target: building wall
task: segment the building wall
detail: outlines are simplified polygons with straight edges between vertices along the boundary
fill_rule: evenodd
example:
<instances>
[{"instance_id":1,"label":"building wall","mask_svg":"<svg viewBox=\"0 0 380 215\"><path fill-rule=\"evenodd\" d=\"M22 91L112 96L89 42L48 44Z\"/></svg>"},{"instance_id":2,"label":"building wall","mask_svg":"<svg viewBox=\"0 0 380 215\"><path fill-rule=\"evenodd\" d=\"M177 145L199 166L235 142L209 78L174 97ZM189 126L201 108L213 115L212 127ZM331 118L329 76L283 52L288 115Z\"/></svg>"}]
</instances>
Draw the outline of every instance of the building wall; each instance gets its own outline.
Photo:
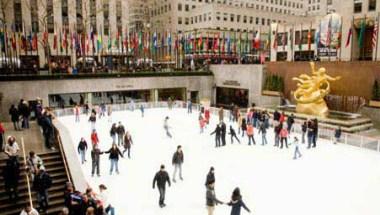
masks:
<instances>
[{"instance_id":1,"label":"building wall","mask_svg":"<svg viewBox=\"0 0 380 215\"><path fill-rule=\"evenodd\" d=\"M76 79L56 80L28 81L6 81L0 82L1 86L0 93L2 96L0 107L0 111L1 115L0 120L9 120L8 110L11 104L18 104L18 101L22 98L25 100L35 100L38 96L42 99L44 105L48 105L48 96L52 94L80 93L91 92L125 91L132 90L156 89L173 88L185 88L189 91L199 91L199 98L211 99L211 95L213 82L213 76L184 76L180 77L154 77L132 78L107 78Z\"/></svg>"},{"instance_id":2,"label":"building wall","mask_svg":"<svg viewBox=\"0 0 380 215\"><path fill-rule=\"evenodd\" d=\"M361 96L369 100L372 96L372 87L375 79L380 80L380 64L375 62L320 62L316 63L316 68L325 67L328 75L335 77L336 76L342 76L341 80L331 83L331 94L349 96ZM266 64L268 73L280 75L284 78L284 85L285 87L284 92L286 97L291 98L291 92L296 90L297 86L296 87L297 82L292 80L293 77L297 77L301 74L311 74L310 64L307 62L271 62Z\"/></svg>"}]
</instances>

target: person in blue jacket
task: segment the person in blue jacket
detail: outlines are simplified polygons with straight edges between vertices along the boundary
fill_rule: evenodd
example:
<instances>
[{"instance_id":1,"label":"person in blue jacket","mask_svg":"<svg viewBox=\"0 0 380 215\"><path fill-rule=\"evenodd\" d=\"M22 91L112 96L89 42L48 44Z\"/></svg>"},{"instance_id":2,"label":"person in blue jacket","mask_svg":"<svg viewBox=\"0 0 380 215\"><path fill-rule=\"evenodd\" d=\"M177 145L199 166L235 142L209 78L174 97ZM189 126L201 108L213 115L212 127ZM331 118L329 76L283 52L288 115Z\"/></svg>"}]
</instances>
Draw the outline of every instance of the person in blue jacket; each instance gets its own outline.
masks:
<instances>
[{"instance_id":1,"label":"person in blue jacket","mask_svg":"<svg viewBox=\"0 0 380 215\"><path fill-rule=\"evenodd\" d=\"M235 188L232 194L231 201L227 204L232 207L231 211L231 215L240 215L241 213L241 207L243 207L246 211L250 213L250 211L248 207L245 204L242 199L242 197L240 193L240 189L239 188Z\"/></svg>"}]
</instances>

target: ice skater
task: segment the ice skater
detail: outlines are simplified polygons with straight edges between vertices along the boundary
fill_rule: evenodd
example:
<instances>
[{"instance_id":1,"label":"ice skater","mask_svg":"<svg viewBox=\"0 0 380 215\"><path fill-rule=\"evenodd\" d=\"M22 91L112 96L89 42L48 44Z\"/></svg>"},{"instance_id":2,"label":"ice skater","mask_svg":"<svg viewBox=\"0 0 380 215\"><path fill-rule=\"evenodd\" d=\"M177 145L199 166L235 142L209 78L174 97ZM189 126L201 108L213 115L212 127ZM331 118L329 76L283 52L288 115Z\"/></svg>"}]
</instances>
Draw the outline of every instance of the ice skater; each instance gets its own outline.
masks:
<instances>
[{"instance_id":1,"label":"ice skater","mask_svg":"<svg viewBox=\"0 0 380 215\"><path fill-rule=\"evenodd\" d=\"M100 155L104 153L100 150L98 145L95 145L91 151L92 165L92 169L91 174L93 178L95 172L96 171L97 176L100 177Z\"/></svg>"},{"instance_id":2,"label":"ice skater","mask_svg":"<svg viewBox=\"0 0 380 215\"><path fill-rule=\"evenodd\" d=\"M133 112L135 108L135 104L133 99L131 99L130 102L130 110Z\"/></svg>"},{"instance_id":3,"label":"ice skater","mask_svg":"<svg viewBox=\"0 0 380 215\"><path fill-rule=\"evenodd\" d=\"M304 121L301 127L302 133L302 144L306 143L305 142L305 138L307 131L307 121Z\"/></svg>"},{"instance_id":4,"label":"ice skater","mask_svg":"<svg viewBox=\"0 0 380 215\"><path fill-rule=\"evenodd\" d=\"M198 121L199 119L200 133L203 133L204 132L205 124L205 119L203 117L201 111L199 114Z\"/></svg>"},{"instance_id":5,"label":"ice skater","mask_svg":"<svg viewBox=\"0 0 380 215\"><path fill-rule=\"evenodd\" d=\"M153 189L155 189L155 187L156 183L159 191L159 206L162 208L166 206L165 201L165 195L166 187L166 183L168 183L169 187L171 186L170 179L168 174L165 170L165 166L163 165L161 165L160 170L156 173L154 178L153 181Z\"/></svg>"},{"instance_id":6,"label":"ice skater","mask_svg":"<svg viewBox=\"0 0 380 215\"><path fill-rule=\"evenodd\" d=\"M110 130L110 135L112 139L112 143L116 143L116 139L117 131L116 123L113 123Z\"/></svg>"},{"instance_id":7,"label":"ice skater","mask_svg":"<svg viewBox=\"0 0 380 215\"><path fill-rule=\"evenodd\" d=\"M81 162L83 165L85 161L86 163L86 157L85 157L87 149L88 149L88 147L87 143L83 137L82 137L78 145L78 154L79 154L81 158Z\"/></svg>"},{"instance_id":8,"label":"ice skater","mask_svg":"<svg viewBox=\"0 0 380 215\"><path fill-rule=\"evenodd\" d=\"M266 132L267 134L267 126L265 122L263 121L261 124L260 122L259 131L258 133L260 134L261 132L262 138L262 145L266 145L267 143Z\"/></svg>"},{"instance_id":9,"label":"ice skater","mask_svg":"<svg viewBox=\"0 0 380 215\"><path fill-rule=\"evenodd\" d=\"M119 158L119 156L123 157L123 155L120 151L116 144L114 143L113 143L111 148L107 151L104 153L110 154L109 157L110 162L111 162L110 170L110 174L111 176L115 167L115 169L117 174L119 174L118 164Z\"/></svg>"},{"instance_id":10,"label":"ice skater","mask_svg":"<svg viewBox=\"0 0 380 215\"><path fill-rule=\"evenodd\" d=\"M221 132L221 128L219 124L217 124L217 126L214 131L209 135L211 135L215 134L215 147L220 147Z\"/></svg>"},{"instance_id":11,"label":"ice skater","mask_svg":"<svg viewBox=\"0 0 380 215\"><path fill-rule=\"evenodd\" d=\"M112 104L108 105L107 110L108 122L112 122L112 105L110 105Z\"/></svg>"},{"instance_id":12,"label":"ice skater","mask_svg":"<svg viewBox=\"0 0 380 215\"><path fill-rule=\"evenodd\" d=\"M141 116L143 119L144 115L144 107L141 103L140 108Z\"/></svg>"},{"instance_id":13,"label":"ice skater","mask_svg":"<svg viewBox=\"0 0 380 215\"><path fill-rule=\"evenodd\" d=\"M206 185L207 189L206 194L206 203L208 214L209 215L214 215L215 206L218 204L224 204L224 203L216 198L215 189L214 191L215 182L210 182L210 183Z\"/></svg>"},{"instance_id":14,"label":"ice skater","mask_svg":"<svg viewBox=\"0 0 380 215\"><path fill-rule=\"evenodd\" d=\"M123 156L125 152L128 152L128 155L127 153L129 160L130 158L131 145L133 144L132 138L129 132L130 131L127 131L124 137L124 145Z\"/></svg>"},{"instance_id":15,"label":"ice skater","mask_svg":"<svg viewBox=\"0 0 380 215\"><path fill-rule=\"evenodd\" d=\"M226 133L227 133L226 129L226 125L222 120L221 122L221 138L222 146L225 146L226 144Z\"/></svg>"},{"instance_id":16,"label":"ice skater","mask_svg":"<svg viewBox=\"0 0 380 215\"><path fill-rule=\"evenodd\" d=\"M288 147L288 136L289 134L287 128L286 129L284 125L280 132L281 144L280 149L284 148L283 147L283 143L285 142L285 145L287 149Z\"/></svg>"},{"instance_id":17,"label":"ice skater","mask_svg":"<svg viewBox=\"0 0 380 215\"><path fill-rule=\"evenodd\" d=\"M184 161L184 155L182 150L182 146L180 144L177 148L176 152L173 154L172 163L174 167L173 177L172 181L175 183L176 182L176 178L177 172L179 169L179 174L180 180L183 180L182 173L182 165Z\"/></svg>"},{"instance_id":18,"label":"ice skater","mask_svg":"<svg viewBox=\"0 0 380 215\"><path fill-rule=\"evenodd\" d=\"M231 211L231 215L240 215L241 213L241 208L243 207L246 211L250 213L250 211L248 207L245 204L242 199L242 197L240 193L240 189L239 188L235 188L232 194L231 201L227 204L232 207Z\"/></svg>"},{"instance_id":19,"label":"ice skater","mask_svg":"<svg viewBox=\"0 0 380 215\"><path fill-rule=\"evenodd\" d=\"M91 140L92 146L93 148L99 144L99 139L97 133L95 129L93 129L91 135Z\"/></svg>"},{"instance_id":20,"label":"ice skater","mask_svg":"<svg viewBox=\"0 0 380 215\"><path fill-rule=\"evenodd\" d=\"M254 137L254 128L252 124L250 122L247 126L247 131L248 141L248 145L251 145L251 139L253 143L255 146L256 144Z\"/></svg>"},{"instance_id":21,"label":"ice skater","mask_svg":"<svg viewBox=\"0 0 380 215\"><path fill-rule=\"evenodd\" d=\"M214 170L215 171L214 167L210 167L210 169L206 177L206 178L205 186L208 187L206 186L212 183L215 184L215 174Z\"/></svg>"},{"instance_id":22,"label":"ice skater","mask_svg":"<svg viewBox=\"0 0 380 215\"><path fill-rule=\"evenodd\" d=\"M245 122L247 122L245 118L241 118L243 119L240 121L242 121L241 126L242 133L242 137L244 137L244 133L247 131L247 123Z\"/></svg>"},{"instance_id":23,"label":"ice skater","mask_svg":"<svg viewBox=\"0 0 380 215\"><path fill-rule=\"evenodd\" d=\"M120 120L119 122L116 130L118 138L118 146L124 145L123 144L123 140L125 133L125 128L122 124Z\"/></svg>"},{"instance_id":24,"label":"ice skater","mask_svg":"<svg viewBox=\"0 0 380 215\"><path fill-rule=\"evenodd\" d=\"M74 108L75 120L75 122L80 122L80 108L77 104Z\"/></svg>"},{"instance_id":25,"label":"ice skater","mask_svg":"<svg viewBox=\"0 0 380 215\"><path fill-rule=\"evenodd\" d=\"M169 124L168 123L169 118L170 117L166 116L164 122L164 128L166 132L167 137L172 138L172 136L169 130L170 128Z\"/></svg>"},{"instance_id":26,"label":"ice skater","mask_svg":"<svg viewBox=\"0 0 380 215\"><path fill-rule=\"evenodd\" d=\"M238 142L239 144L240 142L240 141L237 136L235 131L232 126L231 124L230 126L230 130L228 134L230 135L231 139L231 144L233 144L233 139L235 138Z\"/></svg>"},{"instance_id":27,"label":"ice skater","mask_svg":"<svg viewBox=\"0 0 380 215\"><path fill-rule=\"evenodd\" d=\"M188 99L187 104L187 113L190 114L192 113L192 103L190 99Z\"/></svg>"},{"instance_id":28,"label":"ice skater","mask_svg":"<svg viewBox=\"0 0 380 215\"><path fill-rule=\"evenodd\" d=\"M334 145L335 144L336 144L340 142L340 140L342 132L340 125L335 131L334 137L335 137Z\"/></svg>"},{"instance_id":29,"label":"ice skater","mask_svg":"<svg viewBox=\"0 0 380 215\"><path fill-rule=\"evenodd\" d=\"M96 126L96 112L93 111L90 116L88 121L90 122L91 126L91 130L94 130Z\"/></svg>"},{"instance_id":30,"label":"ice skater","mask_svg":"<svg viewBox=\"0 0 380 215\"><path fill-rule=\"evenodd\" d=\"M294 151L295 149L293 159L296 159L302 157L302 154L300 153L299 146L299 142L297 137L294 137L294 140L292 144L294 144Z\"/></svg>"},{"instance_id":31,"label":"ice skater","mask_svg":"<svg viewBox=\"0 0 380 215\"><path fill-rule=\"evenodd\" d=\"M210 121L210 113L209 109L205 109L204 113L206 122L207 125L206 126L208 125Z\"/></svg>"}]
</instances>

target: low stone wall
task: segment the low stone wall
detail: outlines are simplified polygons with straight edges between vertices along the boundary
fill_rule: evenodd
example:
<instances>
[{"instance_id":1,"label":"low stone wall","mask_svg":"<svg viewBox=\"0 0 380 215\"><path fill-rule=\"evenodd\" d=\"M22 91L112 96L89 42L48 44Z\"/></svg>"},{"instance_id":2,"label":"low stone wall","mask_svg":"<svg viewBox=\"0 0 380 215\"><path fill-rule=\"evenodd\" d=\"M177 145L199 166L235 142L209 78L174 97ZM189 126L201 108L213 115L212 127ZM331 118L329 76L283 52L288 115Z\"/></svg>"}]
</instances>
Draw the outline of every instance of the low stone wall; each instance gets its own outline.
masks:
<instances>
[{"instance_id":1,"label":"low stone wall","mask_svg":"<svg viewBox=\"0 0 380 215\"><path fill-rule=\"evenodd\" d=\"M380 108L374 108L366 106L360 109L360 113L363 115L369 117L367 118L371 118L371 120L375 123L379 124L380 122Z\"/></svg>"}]
</instances>

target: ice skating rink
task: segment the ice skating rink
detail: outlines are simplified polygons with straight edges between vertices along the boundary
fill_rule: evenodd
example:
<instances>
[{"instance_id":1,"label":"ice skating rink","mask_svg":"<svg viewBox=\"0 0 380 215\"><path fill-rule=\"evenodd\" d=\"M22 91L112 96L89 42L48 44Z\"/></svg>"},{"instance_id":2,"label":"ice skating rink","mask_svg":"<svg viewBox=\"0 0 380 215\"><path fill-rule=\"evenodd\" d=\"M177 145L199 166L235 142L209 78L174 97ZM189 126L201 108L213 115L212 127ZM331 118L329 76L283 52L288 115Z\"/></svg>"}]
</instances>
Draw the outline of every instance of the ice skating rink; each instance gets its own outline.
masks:
<instances>
[{"instance_id":1,"label":"ice skating rink","mask_svg":"<svg viewBox=\"0 0 380 215\"><path fill-rule=\"evenodd\" d=\"M198 215L207 214L205 203L205 179L210 166L215 166L216 183L215 188L217 197L224 202L228 202L234 187L240 187L244 201L255 215L380 215L380 153L345 145L334 145L328 141L320 139L316 149L307 150L305 144L301 146L302 159L293 160L293 145L288 149L273 148L273 128L269 129L267 134L269 145L261 146L261 138L255 130L255 139L258 145L248 146L246 135L241 144L230 144L230 139L227 135L227 146L215 149L214 136L210 136L211 131L215 128L217 116L211 116L211 123L203 134L199 134L198 113L188 114L186 109L145 109L145 117L141 119L140 110L117 112L113 112L112 122L121 121L131 133L134 143L132 147L132 158L120 159L119 164L120 175L109 175L110 162L107 154L101 156L101 177L91 177L91 165L90 150L87 151L87 160L82 169L89 184L96 190L100 183L104 183L108 188L110 202L115 206L117 215ZM167 187L166 200L167 208L161 209L158 205L158 189L152 190L152 182L154 175L159 169L160 164L165 164L168 172L172 176L173 167L171 163L172 156L178 145L182 145L184 153L183 177L184 181L177 180L171 187ZM70 131L75 150L81 137L85 137L90 147L90 125L86 116L82 115L80 123L74 123L74 116L61 117L57 119L65 124ZM106 117L97 121L96 127L99 135L101 150L109 150L112 140L109 134L111 124ZM163 128L163 119L168 115L173 139L167 138ZM230 213L230 207L226 205L218 205L215 211L215 215L226 215ZM228 129L230 124L226 118ZM241 214L248 214L244 210Z\"/></svg>"}]
</instances>

